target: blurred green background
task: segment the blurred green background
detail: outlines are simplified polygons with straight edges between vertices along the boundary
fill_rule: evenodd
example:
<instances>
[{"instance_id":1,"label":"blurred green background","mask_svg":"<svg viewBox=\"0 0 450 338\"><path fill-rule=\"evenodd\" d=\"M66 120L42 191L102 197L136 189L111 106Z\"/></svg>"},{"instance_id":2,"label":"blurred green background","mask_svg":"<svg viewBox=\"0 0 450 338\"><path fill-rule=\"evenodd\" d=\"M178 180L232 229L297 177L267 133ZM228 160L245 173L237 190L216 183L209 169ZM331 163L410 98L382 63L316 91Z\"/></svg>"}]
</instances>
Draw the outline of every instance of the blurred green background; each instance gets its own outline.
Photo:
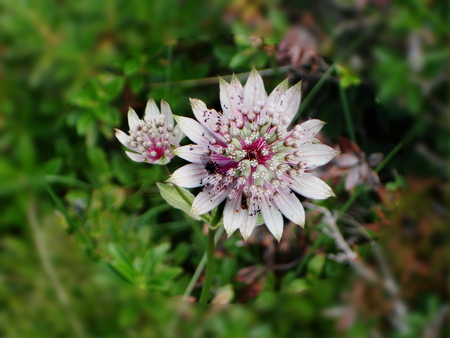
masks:
<instances>
[{"instance_id":1,"label":"blurred green background","mask_svg":"<svg viewBox=\"0 0 450 338\"><path fill-rule=\"evenodd\" d=\"M444 337L449 335L449 301L448 203L449 101L449 7L446 1L317 1L313 3L244 0L228 2L127 2L0 1L0 147L1 249L0 276L0 334L15 337L165 336L272 337L328 337L341 336ZM112 179L101 166L79 168L90 159L102 164L103 148L96 147L97 142L112 136L111 126L125 125L124 116L107 104L123 89L124 83L97 75L104 69L114 72L114 66L125 72L130 92L144 97L148 94L138 68L145 60L138 59L144 50L157 51L156 45L170 51L163 42L185 37L187 41L213 41L212 45L230 45L236 34L267 37L271 41L284 41L317 51L354 73L375 92L389 113L395 136L403 139L405 186L396 215L377 243L362 259L377 278L368 280L361 272L350 269L299 294L252 304L208 307L158 296L129 284L89 259L67 234L74 226L60 227L65 215L54 211L45 186L44 167L47 161L47 173L83 171L87 181L100 187ZM80 109L89 109L90 101L80 97L79 89L94 77L110 86L103 98L108 114L79 120ZM215 56L223 60L221 67L245 71L241 66L249 62L266 65L267 60L257 59L263 53L247 54L244 48L216 50ZM161 56L161 69L151 69L161 81L160 94L175 108L186 100L172 87L167 87L165 62L171 61L169 54ZM135 179L126 176L130 171L141 178L159 167L136 168L136 164L128 162L121 169L113 156L112 165L122 188ZM83 181L74 180L69 183L77 188L65 201L72 205L73 214L83 209ZM124 204L122 189L98 189L98 202ZM209 69L185 69L184 79L201 78L209 73ZM288 53L291 63L308 61L308 56ZM67 153L66 148L82 149L83 141L88 153ZM108 150L122 151L111 137ZM95 259L88 240L83 249ZM106 217L114 219L120 216L112 209ZM155 184L147 179L147 188ZM199 50L195 57L204 58Z\"/></svg>"}]
</instances>

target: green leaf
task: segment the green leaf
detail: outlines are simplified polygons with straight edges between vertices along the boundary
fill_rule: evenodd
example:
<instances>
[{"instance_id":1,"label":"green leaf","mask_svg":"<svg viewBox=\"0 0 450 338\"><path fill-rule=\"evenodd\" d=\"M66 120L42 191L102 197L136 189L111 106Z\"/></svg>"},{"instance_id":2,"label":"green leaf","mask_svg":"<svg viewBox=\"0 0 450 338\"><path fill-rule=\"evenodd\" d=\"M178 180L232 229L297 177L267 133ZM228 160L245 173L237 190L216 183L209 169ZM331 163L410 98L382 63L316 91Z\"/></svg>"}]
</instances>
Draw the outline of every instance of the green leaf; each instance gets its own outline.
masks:
<instances>
[{"instance_id":1,"label":"green leaf","mask_svg":"<svg viewBox=\"0 0 450 338\"><path fill-rule=\"evenodd\" d=\"M315 277L317 277L321 274L326 258L325 254L321 253L316 255L308 262L307 270L310 273Z\"/></svg>"},{"instance_id":2,"label":"green leaf","mask_svg":"<svg viewBox=\"0 0 450 338\"><path fill-rule=\"evenodd\" d=\"M108 248L109 252L112 257L111 265L124 277L129 281L132 282L134 281L136 274L132 264L130 260L126 256L122 249L117 246L117 245L113 243L109 243Z\"/></svg>"},{"instance_id":3,"label":"green leaf","mask_svg":"<svg viewBox=\"0 0 450 338\"><path fill-rule=\"evenodd\" d=\"M194 219L198 220L202 219L206 222L209 222L210 218L206 215L196 216L190 214L191 207L195 197L192 193L185 189L180 187L176 188L171 184L167 184L156 182L157 185L162 197L165 199L168 204L177 209L181 210L187 214ZM180 190L183 194L183 197L179 193Z\"/></svg>"},{"instance_id":4,"label":"green leaf","mask_svg":"<svg viewBox=\"0 0 450 338\"><path fill-rule=\"evenodd\" d=\"M45 165L45 169L46 175L53 175L58 174L62 166L63 162L62 158L58 157L56 158L50 159Z\"/></svg>"},{"instance_id":5,"label":"green leaf","mask_svg":"<svg viewBox=\"0 0 450 338\"><path fill-rule=\"evenodd\" d=\"M124 68L124 72L127 76L128 75L135 73L139 68L141 64L141 61L136 57L130 57L125 63Z\"/></svg>"},{"instance_id":6,"label":"green leaf","mask_svg":"<svg viewBox=\"0 0 450 338\"><path fill-rule=\"evenodd\" d=\"M119 94L123 87L124 83L124 78L121 76L117 76L107 72L103 72L96 77L91 82L96 91L98 98L106 102L109 102L115 98Z\"/></svg>"}]
</instances>

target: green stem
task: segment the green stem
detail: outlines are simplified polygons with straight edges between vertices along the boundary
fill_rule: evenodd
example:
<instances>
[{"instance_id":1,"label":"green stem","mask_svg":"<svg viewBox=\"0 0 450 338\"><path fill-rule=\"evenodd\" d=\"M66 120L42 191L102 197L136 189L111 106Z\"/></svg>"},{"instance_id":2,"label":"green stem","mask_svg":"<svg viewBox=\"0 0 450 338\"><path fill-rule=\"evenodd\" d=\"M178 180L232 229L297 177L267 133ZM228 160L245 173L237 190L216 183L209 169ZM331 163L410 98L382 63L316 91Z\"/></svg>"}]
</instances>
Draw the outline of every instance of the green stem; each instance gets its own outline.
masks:
<instances>
[{"instance_id":1,"label":"green stem","mask_svg":"<svg viewBox=\"0 0 450 338\"><path fill-rule=\"evenodd\" d=\"M216 229L209 228L208 231L207 255L206 272L205 280L203 286L199 302L202 303L207 303L210 293L212 282L213 273L214 267L214 248L215 250L214 236Z\"/></svg>"},{"instance_id":2,"label":"green stem","mask_svg":"<svg viewBox=\"0 0 450 338\"><path fill-rule=\"evenodd\" d=\"M339 84L339 92L344 112L344 114L346 121L347 128L350 138L352 142L356 143L356 139L355 135L354 128L352 121L349 107L347 97L343 86L340 81Z\"/></svg>"}]
</instances>

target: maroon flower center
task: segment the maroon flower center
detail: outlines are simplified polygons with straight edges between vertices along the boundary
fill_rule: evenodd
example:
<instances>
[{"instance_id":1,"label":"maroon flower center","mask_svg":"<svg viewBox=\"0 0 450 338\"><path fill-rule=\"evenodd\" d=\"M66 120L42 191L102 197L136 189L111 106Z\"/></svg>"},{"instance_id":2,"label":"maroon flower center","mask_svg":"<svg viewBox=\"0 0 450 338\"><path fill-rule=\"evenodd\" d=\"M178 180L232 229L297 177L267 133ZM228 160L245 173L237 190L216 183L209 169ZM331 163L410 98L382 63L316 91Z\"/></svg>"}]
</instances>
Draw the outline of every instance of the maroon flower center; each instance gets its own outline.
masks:
<instances>
[{"instance_id":1,"label":"maroon flower center","mask_svg":"<svg viewBox=\"0 0 450 338\"><path fill-rule=\"evenodd\" d=\"M261 138L249 145L245 144L243 144L243 148L247 153L245 157L242 159L247 159L251 161L256 160L259 164L263 165L271 158L269 148L265 140ZM266 151L267 155L263 155L263 151L264 149L268 149Z\"/></svg>"}]
</instances>

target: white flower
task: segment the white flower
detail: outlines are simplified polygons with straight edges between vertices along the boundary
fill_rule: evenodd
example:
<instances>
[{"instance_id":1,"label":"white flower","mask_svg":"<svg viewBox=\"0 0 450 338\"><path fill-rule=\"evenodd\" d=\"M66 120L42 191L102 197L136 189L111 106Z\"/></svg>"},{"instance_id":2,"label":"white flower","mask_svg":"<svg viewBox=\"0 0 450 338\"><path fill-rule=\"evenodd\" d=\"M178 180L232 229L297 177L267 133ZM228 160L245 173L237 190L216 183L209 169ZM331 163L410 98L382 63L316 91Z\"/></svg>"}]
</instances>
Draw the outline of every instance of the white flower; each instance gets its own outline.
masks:
<instances>
[{"instance_id":1,"label":"white flower","mask_svg":"<svg viewBox=\"0 0 450 338\"><path fill-rule=\"evenodd\" d=\"M325 164L335 156L337 152L314 138L325 122L314 119L305 122L288 131L287 128L298 111L301 97L301 82L288 89L288 79L279 84L268 97L261 77L254 68L244 88L234 75L230 84L220 78L220 101L224 112L220 113L213 109L208 109L204 103L197 99L191 99L191 105L195 116L199 122L189 118L178 116L174 117L183 131L196 145L183 146L175 150L175 154L191 162L174 172L169 181L183 187L190 188L204 186L204 190L196 196L190 213L198 215L208 212L227 199L224 209L223 223L229 237L238 227L246 240L257 224L258 214L261 214L268 229L280 241L284 224L282 215L300 226L304 226L305 212L299 200L292 191L313 199L323 199L334 195L330 187L310 172L318 166Z\"/></svg>"},{"instance_id":2,"label":"white flower","mask_svg":"<svg viewBox=\"0 0 450 338\"><path fill-rule=\"evenodd\" d=\"M184 136L179 126L174 126L174 122L172 113L169 104L163 100L161 102L161 114L154 100L150 99L146 105L144 120L140 119L134 110L131 107L128 112L129 136L118 128L115 135L121 143L134 152L125 151L126 153L133 161L140 162L146 162L152 164L167 164L174 157L173 148L179 147L179 142Z\"/></svg>"}]
</instances>

